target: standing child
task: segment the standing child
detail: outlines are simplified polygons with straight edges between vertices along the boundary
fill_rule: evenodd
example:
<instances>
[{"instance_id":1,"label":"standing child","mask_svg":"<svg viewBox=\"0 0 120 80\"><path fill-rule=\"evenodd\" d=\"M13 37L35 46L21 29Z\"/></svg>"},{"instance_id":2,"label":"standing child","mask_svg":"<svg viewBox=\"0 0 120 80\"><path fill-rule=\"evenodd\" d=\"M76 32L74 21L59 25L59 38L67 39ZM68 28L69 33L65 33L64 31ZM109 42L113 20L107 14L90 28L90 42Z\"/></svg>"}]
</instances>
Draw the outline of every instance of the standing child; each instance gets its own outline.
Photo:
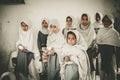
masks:
<instances>
[{"instance_id":1,"label":"standing child","mask_svg":"<svg viewBox=\"0 0 120 80\"><path fill-rule=\"evenodd\" d=\"M104 27L100 29L97 35L97 43L99 47L100 48L98 48L101 55L101 80L107 80L105 79L110 80L116 80L114 67L113 64L113 54L114 56L116 49L115 51L116 47L120 47L120 37L118 33L114 28L112 20L112 17L108 14L107 14L103 17L102 22ZM119 57L118 55L117 57Z\"/></svg>"},{"instance_id":2,"label":"standing child","mask_svg":"<svg viewBox=\"0 0 120 80\"><path fill-rule=\"evenodd\" d=\"M67 44L64 45L63 50L61 57L61 80L91 80L90 72L90 68L88 56L87 55L85 46L81 45L82 44L86 45L84 44L86 44L84 40L80 34L77 30L70 30L67 34Z\"/></svg>"},{"instance_id":3,"label":"standing child","mask_svg":"<svg viewBox=\"0 0 120 80\"><path fill-rule=\"evenodd\" d=\"M91 22L89 17L88 14L84 13L85 14L82 14L81 18L81 22L78 28L79 31L83 37L87 44L88 48L87 49L87 53L89 57L91 70L92 77L95 78L95 68L93 62L93 57L96 52L96 43L95 45L96 34L93 27L91 26Z\"/></svg>"},{"instance_id":4,"label":"standing child","mask_svg":"<svg viewBox=\"0 0 120 80\"><path fill-rule=\"evenodd\" d=\"M46 48L47 44L47 38L49 33L48 26L48 20L46 19L42 19L42 24L41 22L42 28L39 32L38 35L37 43L39 52L40 52L40 55L43 67L43 73L42 71L41 76L42 80L47 80L47 55L44 55L43 50L41 49Z\"/></svg>"},{"instance_id":5,"label":"standing child","mask_svg":"<svg viewBox=\"0 0 120 80\"><path fill-rule=\"evenodd\" d=\"M104 26L102 26L101 17L99 13L96 13L95 16L95 22L93 24L94 29L97 35L99 29Z\"/></svg>"},{"instance_id":6,"label":"standing child","mask_svg":"<svg viewBox=\"0 0 120 80\"><path fill-rule=\"evenodd\" d=\"M60 80L60 76L59 73L60 69L59 60L60 58L59 57L61 54L62 48L64 44L64 40L65 42L64 37L62 33L63 32L60 32L58 21L55 19L51 21L50 28L50 32L48 36L47 42L48 54L49 54L48 59L48 80Z\"/></svg>"}]
</instances>

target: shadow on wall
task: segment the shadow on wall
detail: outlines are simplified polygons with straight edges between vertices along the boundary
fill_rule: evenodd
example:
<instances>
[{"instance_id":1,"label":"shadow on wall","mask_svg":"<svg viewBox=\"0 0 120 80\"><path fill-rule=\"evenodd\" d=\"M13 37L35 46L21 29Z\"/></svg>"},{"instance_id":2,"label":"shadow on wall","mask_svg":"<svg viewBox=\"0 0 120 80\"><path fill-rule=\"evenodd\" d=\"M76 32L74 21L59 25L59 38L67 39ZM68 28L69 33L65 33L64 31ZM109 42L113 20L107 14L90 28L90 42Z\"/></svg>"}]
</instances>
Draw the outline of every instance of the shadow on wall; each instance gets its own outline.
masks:
<instances>
[{"instance_id":1,"label":"shadow on wall","mask_svg":"<svg viewBox=\"0 0 120 80\"><path fill-rule=\"evenodd\" d=\"M9 59L11 51L15 50L14 49L14 47L11 47L15 44L11 44L13 43L16 42L12 40L12 42L12 43L10 41L9 43L10 40L6 38L10 35L4 33L7 32L3 30L6 28L2 27L3 26L1 22L0 23L0 76L4 71L5 73L8 69ZM12 35L13 37L15 36L13 35ZM9 30L8 29L8 31L9 31Z\"/></svg>"},{"instance_id":2,"label":"shadow on wall","mask_svg":"<svg viewBox=\"0 0 120 80\"><path fill-rule=\"evenodd\" d=\"M0 77L2 73L6 71L7 71L8 67L7 68L8 64L8 61L9 57L5 54L7 54L4 50L3 52L0 48ZM4 54L3 55L3 53L4 53Z\"/></svg>"}]
</instances>

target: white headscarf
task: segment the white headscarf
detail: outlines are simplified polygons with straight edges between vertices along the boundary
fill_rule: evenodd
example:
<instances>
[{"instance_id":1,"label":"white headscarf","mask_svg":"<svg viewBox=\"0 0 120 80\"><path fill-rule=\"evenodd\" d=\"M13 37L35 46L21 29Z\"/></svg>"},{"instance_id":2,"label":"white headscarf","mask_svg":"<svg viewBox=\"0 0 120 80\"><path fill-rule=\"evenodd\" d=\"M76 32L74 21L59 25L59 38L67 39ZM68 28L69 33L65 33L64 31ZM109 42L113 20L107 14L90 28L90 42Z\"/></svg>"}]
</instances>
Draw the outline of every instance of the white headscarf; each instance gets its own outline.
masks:
<instances>
[{"instance_id":1,"label":"white headscarf","mask_svg":"<svg viewBox=\"0 0 120 80\"><path fill-rule=\"evenodd\" d=\"M44 34L49 34L49 32L48 28L46 28L42 27L41 32ZM47 23L49 27L49 23L48 19L44 18L41 20L41 24L42 26L42 22L44 21L48 22Z\"/></svg>"},{"instance_id":2,"label":"white headscarf","mask_svg":"<svg viewBox=\"0 0 120 80\"><path fill-rule=\"evenodd\" d=\"M74 28L76 28L72 25L74 25L74 17L72 16L68 16L72 18L72 22L71 26L69 26L66 24L65 28L71 28L69 29Z\"/></svg>"},{"instance_id":3,"label":"white headscarf","mask_svg":"<svg viewBox=\"0 0 120 80\"><path fill-rule=\"evenodd\" d=\"M93 27L96 28L102 28L103 27L102 22L101 20L99 22L95 21L93 24ZM101 16L100 17L102 20L102 14L101 13L97 13ZM96 19L96 14L95 17Z\"/></svg>"},{"instance_id":4,"label":"white headscarf","mask_svg":"<svg viewBox=\"0 0 120 80\"><path fill-rule=\"evenodd\" d=\"M113 26L113 22L114 22L112 17L108 14L107 13L108 18L112 21L112 24L107 28L104 27L100 29L97 35L97 43L100 44L105 44L115 46L119 46L120 48L120 37L119 33L115 30Z\"/></svg>"},{"instance_id":5,"label":"white headscarf","mask_svg":"<svg viewBox=\"0 0 120 80\"><path fill-rule=\"evenodd\" d=\"M66 36L68 31L71 30L76 30L75 26L74 25L74 20L72 16L70 16L72 19L72 25L70 26L69 27L66 23L65 29L64 27L63 31L65 38L68 37Z\"/></svg>"},{"instance_id":6,"label":"white headscarf","mask_svg":"<svg viewBox=\"0 0 120 80\"><path fill-rule=\"evenodd\" d=\"M31 27L31 23L29 19L25 19L21 20L19 28L19 37L17 42L16 43L17 48L20 44L28 50L31 51L33 50L33 33ZM28 25L28 30L27 31L23 31L21 27L21 22L23 22Z\"/></svg>"},{"instance_id":7,"label":"white headscarf","mask_svg":"<svg viewBox=\"0 0 120 80\"><path fill-rule=\"evenodd\" d=\"M54 33L50 31L49 35L48 36L47 43L47 47L50 47L55 49L55 51L59 53L59 52L63 46L65 41L64 37L60 31L59 28L59 24L57 20L55 19L51 20L50 26L51 25L55 25L58 30L58 32L56 33Z\"/></svg>"},{"instance_id":8,"label":"white headscarf","mask_svg":"<svg viewBox=\"0 0 120 80\"><path fill-rule=\"evenodd\" d=\"M81 24L79 25L78 30L80 32L87 44L88 48L90 47L93 41L94 39L95 41L96 35L94 28L91 26L90 18L87 13L88 18L88 22L89 22L87 26L85 26Z\"/></svg>"},{"instance_id":9,"label":"white headscarf","mask_svg":"<svg viewBox=\"0 0 120 80\"><path fill-rule=\"evenodd\" d=\"M77 41L77 43L76 44L81 46L82 47L86 50L88 49L86 48L88 48L86 43L83 37L79 31L75 30L69 30L67 33L71 31L72 32L76 35ZM67 36L67 35L66 34L66 36Z\"/></svg>"}]
</instances>

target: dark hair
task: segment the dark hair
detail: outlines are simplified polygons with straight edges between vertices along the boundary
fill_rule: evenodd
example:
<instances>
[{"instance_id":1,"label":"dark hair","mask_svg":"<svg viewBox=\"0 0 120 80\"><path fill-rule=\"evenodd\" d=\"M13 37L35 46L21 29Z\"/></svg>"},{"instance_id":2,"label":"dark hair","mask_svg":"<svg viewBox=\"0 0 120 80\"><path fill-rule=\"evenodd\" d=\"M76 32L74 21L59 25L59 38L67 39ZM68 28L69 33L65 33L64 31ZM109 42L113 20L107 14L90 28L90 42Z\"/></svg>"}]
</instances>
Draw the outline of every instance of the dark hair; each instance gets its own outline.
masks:
<instances>
[{"instance_id":1,"label":"dark hair","mask_svg":"<svg viewBox=\"0 0 120 80\"><path fill-rule=\"evenodd\" d=\"M85 12L83 15L82 13L81 20L84 16L88 17L88 16Z\"/></svg>"},{"instance_id":2,"label":"dark hair","mask_svg":"<svg viewBox=\"0 0 120 80\"><path fill-rule=\"evenodd\" d=\"M66 22L68 18L69 19L72 21L72 18L69 16L67 16L66 18Z\"/></svg>"},{"instance_id":3,"label":"dark hair","mask_svg":"<svg viewBox=\"0 0 120 80\"><path fill-rule=\"evenodd\" d=\"M101 17L99 13L96 13L95 18L97 19L98 16L101 20Z\"/></svg>"},{"instance_id":4,"label":"dark hair","mask_svg":"<svg viewBox=\"0 0 120 80\"><path fill-rule=\"evenodd\" d=\"M74 32L70 31L67 33L67 38L68 40L68 35L71 34L75 36L76 39L76 36Z\"/></svg>"},{"instance_id":5,"label":"dark hair","mask_svg":"<svg viewBox=\"0 0 120 80\"><path fill-rule=\"evenodd\" d=\"M23 20L20 24L22 25L24 23Z\"/></svg>"},{"instance_id":6,"label":"dark hair","mask_svg":"<svg viewBox=\"0 0 120 80\"><path fill-rule=\"evenodd\" d=\"M43 19L42 24L45 22L48 24L45 19L44 21Z\"/></svg>"}]
</instances>

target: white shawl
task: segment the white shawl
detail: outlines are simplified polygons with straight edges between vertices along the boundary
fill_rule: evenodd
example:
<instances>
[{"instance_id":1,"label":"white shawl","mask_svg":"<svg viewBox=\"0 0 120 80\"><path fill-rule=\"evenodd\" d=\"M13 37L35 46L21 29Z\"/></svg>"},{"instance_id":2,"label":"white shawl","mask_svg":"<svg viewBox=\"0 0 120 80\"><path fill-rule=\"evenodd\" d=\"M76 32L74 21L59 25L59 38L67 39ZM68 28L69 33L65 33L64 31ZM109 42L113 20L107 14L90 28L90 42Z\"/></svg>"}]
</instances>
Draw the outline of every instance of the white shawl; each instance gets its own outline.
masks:
<instances>
[{"instance_id":1,"label":"white shawl","mask_svg":"<svg viewBox=\"0 0 120 80\"><path fill-rule=\"evenodd\" d=\"M79 40L81 39L79 38L80 36L79 37L76 35L77 38L77 43L76 45L72 46L66 43L63 48L63 51L61 57L61 64L60 62L61 68L61 72L60 70L61 76L61 80L65 80L64 79L65 74L64 76L65 66L67 64L72 64L72 62L76 63L78 65L79 75L79 80L82 80L80 79L85 80L90 80L91 79L90 74L90 68L89 59L87 54L85 48L82 48L85 46L82 46L79 42L81 41L78 41ZM70 60L72 61L67 62L66 61L64 65L64 60L63 60L65 56L70 56ZM73 32L75 32L74 30Z\"/></svg>"},{"instance_id":2,"label":"white shawl","mask_svg":"<svg viewBox=\"0 0 120 80\"><path fill-rule=\"evenodd\" d=\"M120 36L118 32L114 29L113 22L114 24L113 16L111 14L107 14L107 16L112 22L112 24L107 28L104 27L100 29L97 35L97 43L100 44L105 44L109 45L116 46L120 47ZM104 15L105 15L105 14L104 13Z\"/></svg>"},{"instance_id":3,"label":"white shawl","mask_svg":"<svg viewBox=\"0 0 120 80\"><path fill-rule=\"evenodd\" d=\"M72 60L71 65L73 61L75 63L78 65L79 74L79 78L81 78L78 80L82 80L80 79L85 80L90 80L91 76L90 78L90 66L89 62L88 58L89 60L87 53L86 54L85 49L84 51L80 45L71 46L67 44L63 47L62 59L66 56L70 56L70 58L71 62ZM64 66L68 63L64 63L66 64L61 65L61 78L64 80L64 71L65 67Z\"/></svg>"},{"instance_id":4,"label":"white shawl","mask_svg":"<svg viewBox=\"0 0 120 80\"><path fill-rule=\"evenodd\" d=\"M102 28L103 26L101 22L94 22L93 25L94 28Z\"/></svg>"},{"instance_id":5,"label":"white shawl","mask_svg":"<svg viewBox=\"0 0 120 80\"><path fill-rule=\"evenodd\" d=\"M57 33L54 33L50 31L50 32L47 39L47 47L51 47L52 48L59 54L60 53L63 46L65 42L64 36L62 34L59 29L59 25L57 20L52 20L50 25L55 25L57 27L58 31Z\"/></svg>"},{"instance_id":6,"label":"white shawl","mask_svg":"<svg viewBox=\"0 0 120 80\"><path fill-rule=\"evenodd\" d=\"M79 25L78 30L80 32L87 44L88 48L92 45L93 40L95 40L96 36L95 30L94 29L92 25L91 27L91 24L89 16L88 17L89 24L87 26L83 26L82 24ZM82 28L86 28L87 29L82 29Z\"/></svg>"},{"instance_id":7,"label":"white shawl","mask_svg":"<svg viewBox=\"0 0 120 80\"><path fill-rule=\"evenodd\" d=\"M120 47L120 37L118 32L112 27L106 28L104 27L100 29L97 35L97 43L100 44L105 44L109 45L116 46Z\"/></svg>"},{"instance_id":8,"label":"white shawl","mask_svg":"<svg viewBox=\"0 0 120 80\"><path fill-rule=\"evenodd\" d=\"M19 37L17 43L16 41L16 45L18 48L20 44L28 50L31 51L33 51L33 33L31 28L31 24L29 20L27 19L22 20L20 23L23 22L27 24L28 26L28 31L23 31L20 25L19 30Z\"/></svg>"}]
</instances>

